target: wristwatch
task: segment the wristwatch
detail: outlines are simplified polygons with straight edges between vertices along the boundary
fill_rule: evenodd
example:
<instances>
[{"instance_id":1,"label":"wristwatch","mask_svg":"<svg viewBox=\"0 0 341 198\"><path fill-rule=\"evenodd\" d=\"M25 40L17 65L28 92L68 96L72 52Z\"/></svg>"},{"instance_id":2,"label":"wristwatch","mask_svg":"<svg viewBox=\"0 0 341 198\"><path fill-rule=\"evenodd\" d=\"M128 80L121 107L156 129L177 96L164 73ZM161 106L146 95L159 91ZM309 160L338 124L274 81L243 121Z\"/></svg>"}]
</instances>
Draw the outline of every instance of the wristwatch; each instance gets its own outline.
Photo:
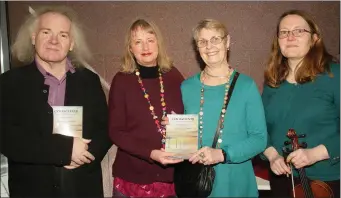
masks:
<instances>
[{"instance_id":1,"label":"wristwatch","mask_svg":"<svg viewBox=\"0 0 341 198\"><path fill-rule=\"evenodd\" d=\"M226 152L223 148L222 150L221 148L224 159L222 163L225 164L227 161L227 157Z\"/></svg>"}]
</instances>

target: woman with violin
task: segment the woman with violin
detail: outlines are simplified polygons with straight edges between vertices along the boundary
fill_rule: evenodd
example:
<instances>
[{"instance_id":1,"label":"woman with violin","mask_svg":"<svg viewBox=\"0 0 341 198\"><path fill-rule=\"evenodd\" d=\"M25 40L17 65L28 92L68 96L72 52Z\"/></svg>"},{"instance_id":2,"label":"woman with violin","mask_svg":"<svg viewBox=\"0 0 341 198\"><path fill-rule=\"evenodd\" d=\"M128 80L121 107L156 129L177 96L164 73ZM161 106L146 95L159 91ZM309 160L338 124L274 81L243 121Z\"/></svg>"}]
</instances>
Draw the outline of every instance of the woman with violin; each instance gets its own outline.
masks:
<instances>
[{"instance_id":1,"label":"woman with violin","mask_svg":"<svg viewBox=\"0 0 341 198\"><path fill-rule=\"evenodd\" d=\"M270 181L273 197L293 196L298 197L340 197L340 66L326 50L322 39L320 30L314 21L303 11L292 10L282 14L278 21L276 35L273 40L271 55L265 73L265 84L262 96L265 110L268 132L268 146L263 153L269 161L272 172ZM293 173L293 178L288 176Z\"/></svg>"}]
</instances>

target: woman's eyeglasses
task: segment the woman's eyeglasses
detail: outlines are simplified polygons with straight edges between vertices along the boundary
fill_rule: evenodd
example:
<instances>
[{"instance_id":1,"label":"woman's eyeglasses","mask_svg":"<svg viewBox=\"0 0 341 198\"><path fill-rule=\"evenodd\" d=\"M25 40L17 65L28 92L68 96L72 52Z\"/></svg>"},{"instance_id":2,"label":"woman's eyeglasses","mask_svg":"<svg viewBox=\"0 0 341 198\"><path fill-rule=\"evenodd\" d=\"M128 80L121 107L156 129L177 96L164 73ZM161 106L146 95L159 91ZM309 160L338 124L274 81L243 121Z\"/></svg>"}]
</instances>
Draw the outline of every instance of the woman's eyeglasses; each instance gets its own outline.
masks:
<instances>
[{"instance_id":1,"label":"woman's eyeglasses","mask_svg":"<svg viewBox=\"0 0 341 198\"><path fill-rule=\"evenodd\" d=\"M208 40L211 44L215 45L220 44L224 39L224 37L225 39L227 35L226 35L222 37L220 36L215 36L210 39L211 40L201 39L197 41L197 46L200 48L206 47L208 43Z\"/></svg>"},{"instance_id":2,"label":"woman's eyeglasses","mask_svg":"<svg viewBox=\"0 0 341 198\"><path fill-rule=\"evenodd\" d=\"M305 29L295 29L290 31L288 30L282 30L278 32L278 38L283 39L283 38L287 38L290 34L290 33L295 37L301 37L305 32L310 33L311 33L311 32Z\"/></svg>"}]
</instances>

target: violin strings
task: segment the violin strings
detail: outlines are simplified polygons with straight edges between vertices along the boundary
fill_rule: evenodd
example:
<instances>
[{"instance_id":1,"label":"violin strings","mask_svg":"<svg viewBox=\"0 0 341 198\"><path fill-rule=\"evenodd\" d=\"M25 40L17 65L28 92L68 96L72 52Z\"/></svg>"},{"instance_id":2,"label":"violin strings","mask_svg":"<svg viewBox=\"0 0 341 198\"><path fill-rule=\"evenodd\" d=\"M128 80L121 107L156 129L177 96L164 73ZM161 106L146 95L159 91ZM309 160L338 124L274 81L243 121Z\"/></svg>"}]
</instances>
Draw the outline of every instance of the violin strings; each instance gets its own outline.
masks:
<instances>
[{"instance_id":1,"label":"violin strings","mask_svg":"<svg viewBox=\"0 0 341 198\"><path fill-rule=\"evenodd\" d=\"M300 169L299 170L299 175L301 179L302 184L304 191L306 197L309 198L313 198L313 194L308 180L307 179L305 172L306 171L302 168Z\"/></svg>"}]
</instances>

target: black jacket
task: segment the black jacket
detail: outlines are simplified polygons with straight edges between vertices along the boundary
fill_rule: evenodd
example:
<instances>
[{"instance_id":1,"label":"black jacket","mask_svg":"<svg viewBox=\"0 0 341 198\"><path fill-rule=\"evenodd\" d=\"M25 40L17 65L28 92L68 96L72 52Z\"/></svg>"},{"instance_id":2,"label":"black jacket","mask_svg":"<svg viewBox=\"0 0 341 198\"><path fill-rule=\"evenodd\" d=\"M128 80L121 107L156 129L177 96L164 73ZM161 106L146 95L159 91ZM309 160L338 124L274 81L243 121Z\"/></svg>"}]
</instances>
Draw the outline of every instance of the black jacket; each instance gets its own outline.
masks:
<instances>
[{"instance_id":1,"label":"black jacket","mask_svg":"<svg viewBox=\"0 0 341 198\"><path fill-rule=\"evenodd\" d=\"M95 156L95 160L76 169L68 170L62 167L70 164L73 144L73 138L65 136L52 134L53 117L52 108L47 102L49 86L44 85L44 78L34 63L27 66L10 70L0 76L1 118L1 151L8 159L8 180L10 197L49 197L56 196L83 197L87 196L96 197L103 197L101 162L111 145L107 130L108 115L106 99L98 75L84 68L76 69L75 73L68 72L66 80L65 106L83 106L83 138L93 140L89 144L89 152Z\"/></svg>"}]
</instances>

